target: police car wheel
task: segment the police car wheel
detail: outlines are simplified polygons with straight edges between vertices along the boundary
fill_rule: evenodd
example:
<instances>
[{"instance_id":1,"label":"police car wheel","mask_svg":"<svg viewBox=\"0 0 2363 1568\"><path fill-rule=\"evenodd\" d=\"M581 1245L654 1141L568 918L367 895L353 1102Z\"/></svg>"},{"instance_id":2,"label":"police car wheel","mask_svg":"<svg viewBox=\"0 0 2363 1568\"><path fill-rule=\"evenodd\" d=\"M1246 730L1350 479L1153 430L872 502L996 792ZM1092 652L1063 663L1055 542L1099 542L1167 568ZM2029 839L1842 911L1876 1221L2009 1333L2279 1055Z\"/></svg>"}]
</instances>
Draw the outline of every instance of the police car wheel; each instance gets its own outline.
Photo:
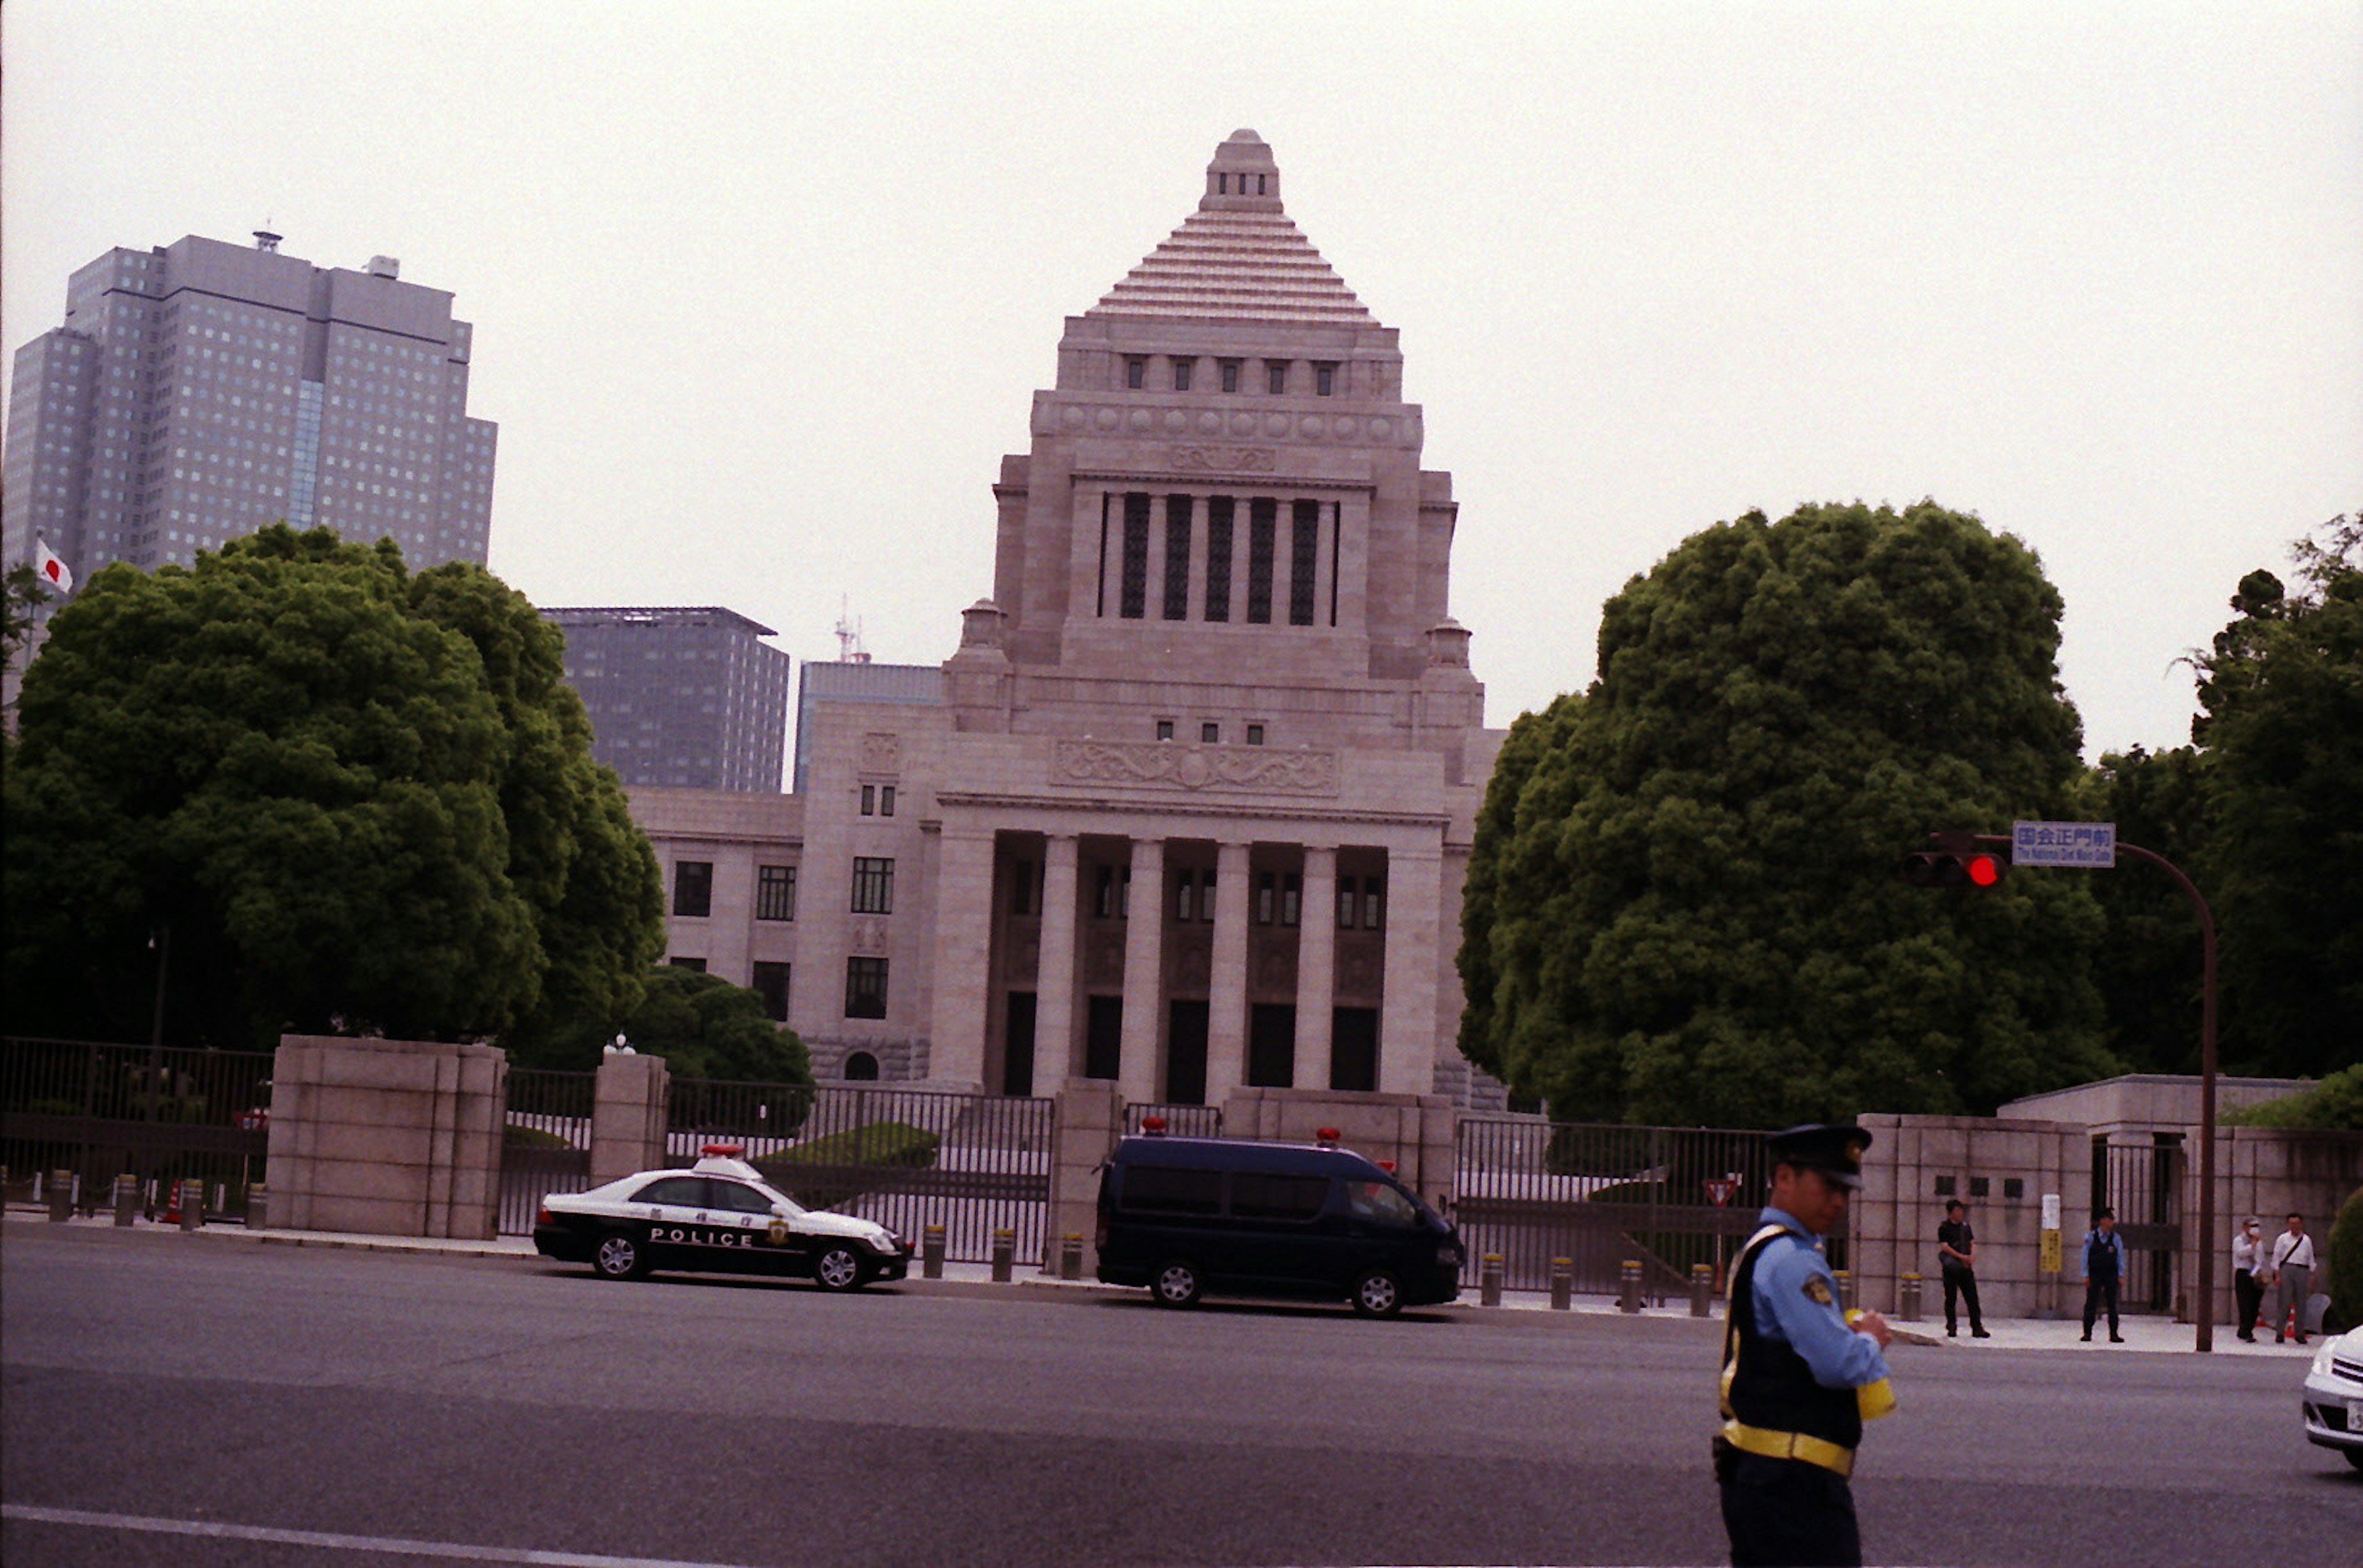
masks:
<instances>
[{"instance_id":1,"label":"police car wheel","mask_svg":"<svg viewBox=\"0 0 2363 1568\"><path fill-rule=\"evenodd\" d=\"M1363 1317L1382 1318L1395 1316L1403 1305L1400 1284L1392 1273L1384 1270L1371 1270L1365 1273L1356 1281L1351 1299L1355 1311Z\"/></svg>"},{"instance_id":2,"label":"police car wheel","mask_svg":"<svg viewBox=\"0 0 2363 1568\"><path fill-rule=\"evenodd\" d=\"M814 1278L822 1288L835 1292L851 1291L861 1283L861 1265L860 1258L849 1245L828 1245L815 1257Z\"/></svg>"},{"instance_id":3,"label":"police car wheel","mask_svg":"<svg viewBox=\"0 0 2363 1568\"><path fill-rule=\"evenodd\" d=\"M646 1249L625 1231L614 1230L602 1236L596 1245L594 1260L594 1272L603 1278L622 1281L639 1279L649 1271Z\"/></svg>"},{"instance_id":4,"label":"police car wheel","mask_svg":"<svg viewBox=\"0 0 2363 1568\"><path fill-rule=\"evenodd\" d=\"M1169 1260L1159 1266L1151 1277L1152 1298L1158 1305L1173 1307L1188 1307L1198 1301L1201 1292L1201 1281L1196 1268L1189 1262L1179 1260Z\"/></svg>"}]
</instances>

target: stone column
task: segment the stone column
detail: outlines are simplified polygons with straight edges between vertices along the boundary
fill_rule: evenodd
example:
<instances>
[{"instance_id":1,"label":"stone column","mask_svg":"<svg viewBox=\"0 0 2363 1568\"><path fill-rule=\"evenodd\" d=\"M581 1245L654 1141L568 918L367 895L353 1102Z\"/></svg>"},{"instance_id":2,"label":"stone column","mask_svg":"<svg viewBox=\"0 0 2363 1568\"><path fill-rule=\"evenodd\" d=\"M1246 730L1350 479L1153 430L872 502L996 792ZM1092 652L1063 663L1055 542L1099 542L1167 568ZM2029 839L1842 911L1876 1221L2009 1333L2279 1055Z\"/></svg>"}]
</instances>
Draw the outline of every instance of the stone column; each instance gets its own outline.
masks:
<instances>
[{"instance_id":1,"label":"stone column","mask_svg":"<svg viewBox=\"0 0 2363 1568\"><path fill-rule=\"evenodd\" d=\"M928 1080L940 1086L976 1090L983 1086L988 1005L992 995L990 962L992 929L997 914L993 897L994 836L991 830L947 830L942 832L934 906ZM842 983L822 976L822 984Z\"/></svg>"},{"instance_id":2,"label":"stone column","mask_svg":"<svg viewBox=\"0 0 2363 1568\"><path fill-rule=\"evenodd\" d=\"M1057 1095L1073 1070L1074 1004L1076 990L1079 902L1079 840L1074 834L1051 834L1047 837L1042 901L1033 1085L1037 1095Z\"/></svg>"},{"instance_id":3,"label":"stone column","mask_svg":"<svg viewBox=\"0 0 2363 1568\"><path fill-rule=\"evenodd\" d=\"M1217 846L1215 916L1209 990L1206 1103L1219 1105L1229 1091L1246 1083L1248 946L1252 897L1249 872L1249 845L1226 841Z\"/></svg>"},{"instance_id":4,"label":"stone column","mask_svg":"<svg viewBox=\"0 0 2363 1568\"><path fill-rule=\"evenodd\" d=\"M639 1171L666 1167L670 1073L665 1058L636 1053L605 1055L596 1074L590 1158L590 1182L596 1186Z\"/></svg>"},{"instance_id":5,"label":"stone column","mask_svg":"<svg viewBox=\"0 0 2363 1568\"><path fill-rule=\"evenodd\" d=\"M1148 1102L1155 1097L1158 1048L1162 1013L1163 937L1169 909L1163 840L1133 840L1131 846L1131 885L1126 939L1122 1057L1118 1080L1127 1102Z\"/></svg>"},{"instance_id":6,"label":"stone column","mask_svg":"<svg viewBox=\"0 0 2363 1568\"><path fill-rule=\"evenodd\" d=\"M1379 1088L1381 1092L1419 1095L1431 1091L1439 1028L1437 1011L1439 951L1437 929L1431 913L1441 906L1441 845L1431 840L1410 850L1390 846L1387 869L1383 995L1380 1036Z\"/></svg>"},{"instance_id":7,"label":"stone column","mask_svg":"<svg viewBox=\"0 0 2363 1568\"><path fill-rule=\"evenodd\" d=\"M1300 917L1295 1024L1297 1087L1326 1091L1331 1085L1337 924L1337 850L1333 847L1309 845L1304 848Z\"/></svg>"}]
</instances>

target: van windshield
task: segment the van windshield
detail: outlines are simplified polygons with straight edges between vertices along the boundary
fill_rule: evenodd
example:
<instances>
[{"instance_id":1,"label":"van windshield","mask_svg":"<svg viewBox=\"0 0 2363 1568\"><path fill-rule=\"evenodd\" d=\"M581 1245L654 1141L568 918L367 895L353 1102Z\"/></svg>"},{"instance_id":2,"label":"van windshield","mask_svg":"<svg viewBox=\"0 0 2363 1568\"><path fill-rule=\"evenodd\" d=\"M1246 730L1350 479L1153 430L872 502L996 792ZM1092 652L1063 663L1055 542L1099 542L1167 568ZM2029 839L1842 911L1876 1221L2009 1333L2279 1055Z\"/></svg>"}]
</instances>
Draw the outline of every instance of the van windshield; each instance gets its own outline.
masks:
<instances>
[{"instance_id":1,"label":"van windshield","mask_svg":"<svg viewBox=\"0 0 2363 1568\"><path fill-rule=\"evenodd\" d=\"M1387 1183L1376 1181L1348 1182L1349 1209L1354 1218L1401 1228L1417 1228L1421 1223L1421 1212L1415 1202L1399 1189Z\"/></svg>"}]
</instances>

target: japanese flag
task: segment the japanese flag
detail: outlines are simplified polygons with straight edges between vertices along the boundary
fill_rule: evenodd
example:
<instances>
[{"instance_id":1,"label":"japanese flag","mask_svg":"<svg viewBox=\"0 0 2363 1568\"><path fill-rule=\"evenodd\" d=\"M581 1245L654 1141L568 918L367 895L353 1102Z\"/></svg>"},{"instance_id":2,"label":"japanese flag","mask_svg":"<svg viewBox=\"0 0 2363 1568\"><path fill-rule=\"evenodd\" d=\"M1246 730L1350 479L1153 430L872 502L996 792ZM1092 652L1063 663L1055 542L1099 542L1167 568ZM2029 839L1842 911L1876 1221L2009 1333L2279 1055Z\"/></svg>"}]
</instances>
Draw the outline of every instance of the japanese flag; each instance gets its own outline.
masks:
<instances>
[{"instance_id":1,"label":"japanese flag","mask_svg":"<svg viewBox=\"0 0 2363 1568\"><path fill-rule=\"evenodd\" d=\"M64 562L41 540L36 539L35 569L40 579L61 594L70 594L73 586L73 575Z\"/></svg>"}]
</instances>

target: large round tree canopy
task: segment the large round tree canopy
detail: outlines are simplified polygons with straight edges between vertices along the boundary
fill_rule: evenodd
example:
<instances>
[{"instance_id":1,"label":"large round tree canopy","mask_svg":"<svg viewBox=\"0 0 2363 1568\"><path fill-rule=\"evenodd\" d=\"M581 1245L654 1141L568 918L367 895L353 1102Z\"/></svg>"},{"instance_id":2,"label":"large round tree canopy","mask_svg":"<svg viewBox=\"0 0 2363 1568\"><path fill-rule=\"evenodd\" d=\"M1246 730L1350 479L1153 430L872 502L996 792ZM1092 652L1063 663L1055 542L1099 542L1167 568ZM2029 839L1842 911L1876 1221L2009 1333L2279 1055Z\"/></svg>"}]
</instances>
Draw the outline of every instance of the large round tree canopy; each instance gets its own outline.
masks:
<instances>
[{"instance_id":1,"label":"large round tree canopy","mask_svg":"<svg viewBox=\"0 0 2363 1568\"><path fill-rule=\"evenodd\" d=\"M2084 964L2098 914L2082 873L2020 871L1991 890L1907 887L1898 867L1936 829L2007 832L2014 817L2065 817L2080 773L2080 722L2057 684L2059 599L2026 547L1969 517L1925 502L1908 509L1813 506L1776 523L1752 513L1694 536L1605 606L1595 684L1518 721L1505 744L1481 817L1464 906L1462 1051L1565 1118L1760 1127L1868 1111L1983 1114L2005 1099L2107 1073L2097 994Z\"/></svg>"},{"instance_id":2,"label":"large round tree canopy","mask_svg":"<svg viewBox=\"0 0 2363 1568\"><path fill-rule=\"evenodd\" d=\"M582 705L562 679L560 634L483 568L455 563L412 576L389 541L372 549L279 526L150 574L120 565L101 573L51 620L49 639L25 678L8 782L8 982L17 1027L106 1039L146 1038L161 967L172 1042L269 1048L283 1030L368 1030L422 1038L464 1038L625 1015L661 940L660 891L650 850L630 820L613 773L594 763Z\"/></svg>"}]
</instances>

